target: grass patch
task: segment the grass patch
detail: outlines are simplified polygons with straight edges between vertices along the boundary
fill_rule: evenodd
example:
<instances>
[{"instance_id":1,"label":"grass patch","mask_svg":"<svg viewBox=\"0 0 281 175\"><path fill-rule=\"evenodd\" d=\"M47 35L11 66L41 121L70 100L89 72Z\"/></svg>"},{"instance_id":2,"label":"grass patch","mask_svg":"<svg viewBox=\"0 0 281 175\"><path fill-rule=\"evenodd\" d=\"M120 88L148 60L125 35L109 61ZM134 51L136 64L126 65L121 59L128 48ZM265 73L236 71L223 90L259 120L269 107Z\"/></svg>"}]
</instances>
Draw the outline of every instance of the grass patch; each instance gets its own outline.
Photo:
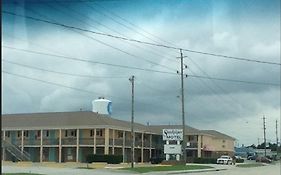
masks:
<instances>
[{"instance_id":1,"label":"grass patch","mask_svg":"<svg viewBox=\"0 0 281 175\"><path fill-rule=\"evenodd\" d=\"M244 164L236 165L237 167L246 168L256 167L265 166L263 164L257 163L253 163L251 164Z\"/></svg>"},{"instance_id":2,"label":"grass patch","mask_svg":"<svg viewBox=\"0 0 281 175\"><path fill-rule=\"evenodd\" d=\"M42 175L44 174L40 174L28 173L3 173L3 175Z\"/></svg>"},{"instance_id":3,"label":"grass patch","mask_svg":"<svg viewBox=\"0 0 281 175\"><path fill-rule=\"evenodd\" d=\"M88 167L77 167L77 169L94 169L96 168Z\"/></svg>"},{"instance_id":4,"label":"grass patch","mask_svg":"<svg viewBox=\"0 0 281 175\"><path fill-rule=\"evenodd\" d=\"M204 169L213 168L213 167L201 165L175 165L173 166L160 166L144 167L127 168L123 168L120 170L128 170L140 173L145 173L155 171L169 171L186 170L191 170Z\"/></svg>"}]
</instances>

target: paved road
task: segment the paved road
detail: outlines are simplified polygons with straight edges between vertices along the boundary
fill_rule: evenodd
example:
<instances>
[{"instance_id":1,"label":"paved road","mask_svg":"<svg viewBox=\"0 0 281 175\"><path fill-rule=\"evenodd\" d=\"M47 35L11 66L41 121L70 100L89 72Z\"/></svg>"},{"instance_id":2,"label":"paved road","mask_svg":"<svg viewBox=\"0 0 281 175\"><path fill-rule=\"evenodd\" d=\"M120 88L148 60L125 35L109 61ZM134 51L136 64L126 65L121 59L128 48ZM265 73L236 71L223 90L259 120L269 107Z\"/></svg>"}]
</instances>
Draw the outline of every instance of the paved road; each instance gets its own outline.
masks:
<instances>
[{"instance_id":1,"label":"paved road","mask_svg":"<svg viewBox=\"0 0 281 175\"><path fill-rule=\"evenodd\" d=\"M99 169L89 170L85 169L65 168L54 168L38 166L25 167L21 167L13 165L3 165L2 168L2 172L5 173L15 173L19 172L32 173L37 173L49 175L59 175L63 174L68 175L93 175L91 174L100 175L119 175L124 174L129 175L133 174L136 175L136 173L124 172L125 171L106 169ZM214 165L216 169L217 168L225 168L228 170L216 171L208 172L186 173L174 173L180 175L186 174L191 175L280 175L280 163L278 163L278 164L252 168L242 168L231 166L226 166ZM155 172L153 173L147 173L145 174L154 175L160 175L172 174L169 172Z\"/></svg>"}]
</instances>

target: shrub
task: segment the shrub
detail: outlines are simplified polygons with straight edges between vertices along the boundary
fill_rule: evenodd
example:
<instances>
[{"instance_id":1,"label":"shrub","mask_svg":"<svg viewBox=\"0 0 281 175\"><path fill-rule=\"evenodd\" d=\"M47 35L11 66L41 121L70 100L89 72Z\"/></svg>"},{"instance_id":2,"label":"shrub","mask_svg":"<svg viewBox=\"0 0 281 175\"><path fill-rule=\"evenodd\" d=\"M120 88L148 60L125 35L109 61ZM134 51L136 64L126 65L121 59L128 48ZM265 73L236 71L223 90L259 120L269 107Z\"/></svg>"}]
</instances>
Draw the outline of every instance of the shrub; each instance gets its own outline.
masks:
<instances>
[{"instance_id":1,"label":"shrub","mask_svg":"<svg viewBox=\"0 0 281 175\"><path fill-rule=\"evenodd\" d=\"M218 159L215 158L194 158L193 163L208 164L216 164L216 160Z\"/></svg>"},{"instance_id":2,"label":"shrub","mask_svg":"<svg viewBox=\"0 0 281 175\"><path fill-rule=\"evenodd\" d=\"M244 163L244 159L236 159L236 163Z\"/></svg>"},{"instance_id":3,"label":"shrub","mask_svg":"<svg viewBox=\"0 0 281 175\"><path fill-rule=\"evenodd\" d=\"M164 159L165 158L159 157L152 157L150 160L152 165L153 164L157 164L161 163Z\"/></svg>"},{"instance_id":4,"label":"shrub","mask_svg":"<svg viewBox=\"0 0 281 175\"><path fill-rule=\"evenodd\" d=\"M109 164L118 164L122 162L123 160L123 156L121 155L98 155L90 154L88 155L87 155L86 159L87 163L100 162L105 162Z\"/></svg>"}]
</instances>

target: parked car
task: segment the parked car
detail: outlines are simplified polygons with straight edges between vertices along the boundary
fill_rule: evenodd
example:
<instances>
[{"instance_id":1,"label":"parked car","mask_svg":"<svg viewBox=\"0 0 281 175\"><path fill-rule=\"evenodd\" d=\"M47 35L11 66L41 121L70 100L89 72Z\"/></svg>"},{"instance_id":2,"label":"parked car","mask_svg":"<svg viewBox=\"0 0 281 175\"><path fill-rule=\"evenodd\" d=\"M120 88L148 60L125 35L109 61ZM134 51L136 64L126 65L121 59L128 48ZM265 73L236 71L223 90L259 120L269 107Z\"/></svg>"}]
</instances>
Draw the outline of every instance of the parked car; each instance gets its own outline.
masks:
<instances>
[{"instance_id":1,"label":"parked car","mask_svg":"<svg viewBox=\"0 0 281 175\"><path fill-rule=\"evenodd\" d=\"M233 160L230 156L224 155L222 156L221 157L217 159L217 164L233 164Z\"/></svg>"},{"instance_id":2,"label":"parked car","mask_svg":"<svg viewBox=\"0 0 281 175\"><path fill-rule=\"evenodd\" d=\"M256 160L256 162L271 163L272 161L272 160L266 157L257 157Z\"/></svg>"},{"instance_id":3,"label":"parked car","mask_svg":"<svg viewBox=\"0 0 281 175\"><path fill-rule=\"evenodd\" d=\"M252 155L254 156L248 156L247 160L256 160L257 159L257 155Z\"/></svg>"}]
</instances>

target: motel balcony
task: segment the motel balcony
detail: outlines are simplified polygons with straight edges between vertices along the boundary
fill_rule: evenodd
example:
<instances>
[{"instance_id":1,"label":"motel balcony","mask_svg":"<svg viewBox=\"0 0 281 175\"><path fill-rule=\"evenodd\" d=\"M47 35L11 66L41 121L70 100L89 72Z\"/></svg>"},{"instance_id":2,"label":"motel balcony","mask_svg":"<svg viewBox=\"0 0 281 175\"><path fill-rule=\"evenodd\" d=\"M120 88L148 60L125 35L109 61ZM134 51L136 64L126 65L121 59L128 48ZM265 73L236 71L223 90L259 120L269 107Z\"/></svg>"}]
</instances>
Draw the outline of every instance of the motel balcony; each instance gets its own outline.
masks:
<instances>
[{"instance_id":1,"label":"motel balcony","mask_svg":"<svg viewBox=\"0 0 281 175\"><path fill-rule=\"evenodd\" d=\"M10 140L7 140L10 142L15 145L16 145L20 146L21 144L21 139L14 139Z\"/></svg>"},{"instance_id":2,"label":"motel balcony","mask_svg":"<svg viewBox=\"0 0 281 175\"><path fill-rule=\"evenodd\" d=\"M79 144L82 145L94 145L94 138L80 138L79 140Z\"/></svg>"},{"instance_id":3,"label":"motel balcony","mask_svg":"<svg viewBox=\"0 0 281 175\"><path fill-rule=\"evenodd\" d=\"M76 145L77 143L77 141L75 137L71 137L67 138L62 138L61 141L62 145Z\"/></svg>"},{"instance_id":4,"label":"motel balcony","mask_svg":"<svg viewBox=\"0 0 281 175\"><path fill-rule=\"evenodd\" d=\"M103 145L101 146L105 145L105 138L96 138L96 145Z\"/></svg>"},{"instance_id":5,"label":"motel balcony","mask_svg":"<svg viewBox=\"0 0 281 175\"><path fill-rule=\"evenodd\" d=\"M123 139L121 138L117 139L114 140L114 145L117 146L123 146Z\"/></svg>"},{"instance_id":6,"label":"motel balcony","mask_svg":"<svg viewBox=\"0 0 281 175\"><path fill-rule=\"evenodd\" d=\"M24 145L40 145L41 144L41 140L39 139L34 139L28 138L30 139L24 139L23 141Z\"/></svg>"},{"instance_id":7,"label":"motel balcony","mask_svg":"<svg viewBox=\"0 0 281 175\"><path fill-rule=\"evenodd\" d=\"M43 145L59 145L59 138L43 138Z\"/></svg>"}]
</instances>

